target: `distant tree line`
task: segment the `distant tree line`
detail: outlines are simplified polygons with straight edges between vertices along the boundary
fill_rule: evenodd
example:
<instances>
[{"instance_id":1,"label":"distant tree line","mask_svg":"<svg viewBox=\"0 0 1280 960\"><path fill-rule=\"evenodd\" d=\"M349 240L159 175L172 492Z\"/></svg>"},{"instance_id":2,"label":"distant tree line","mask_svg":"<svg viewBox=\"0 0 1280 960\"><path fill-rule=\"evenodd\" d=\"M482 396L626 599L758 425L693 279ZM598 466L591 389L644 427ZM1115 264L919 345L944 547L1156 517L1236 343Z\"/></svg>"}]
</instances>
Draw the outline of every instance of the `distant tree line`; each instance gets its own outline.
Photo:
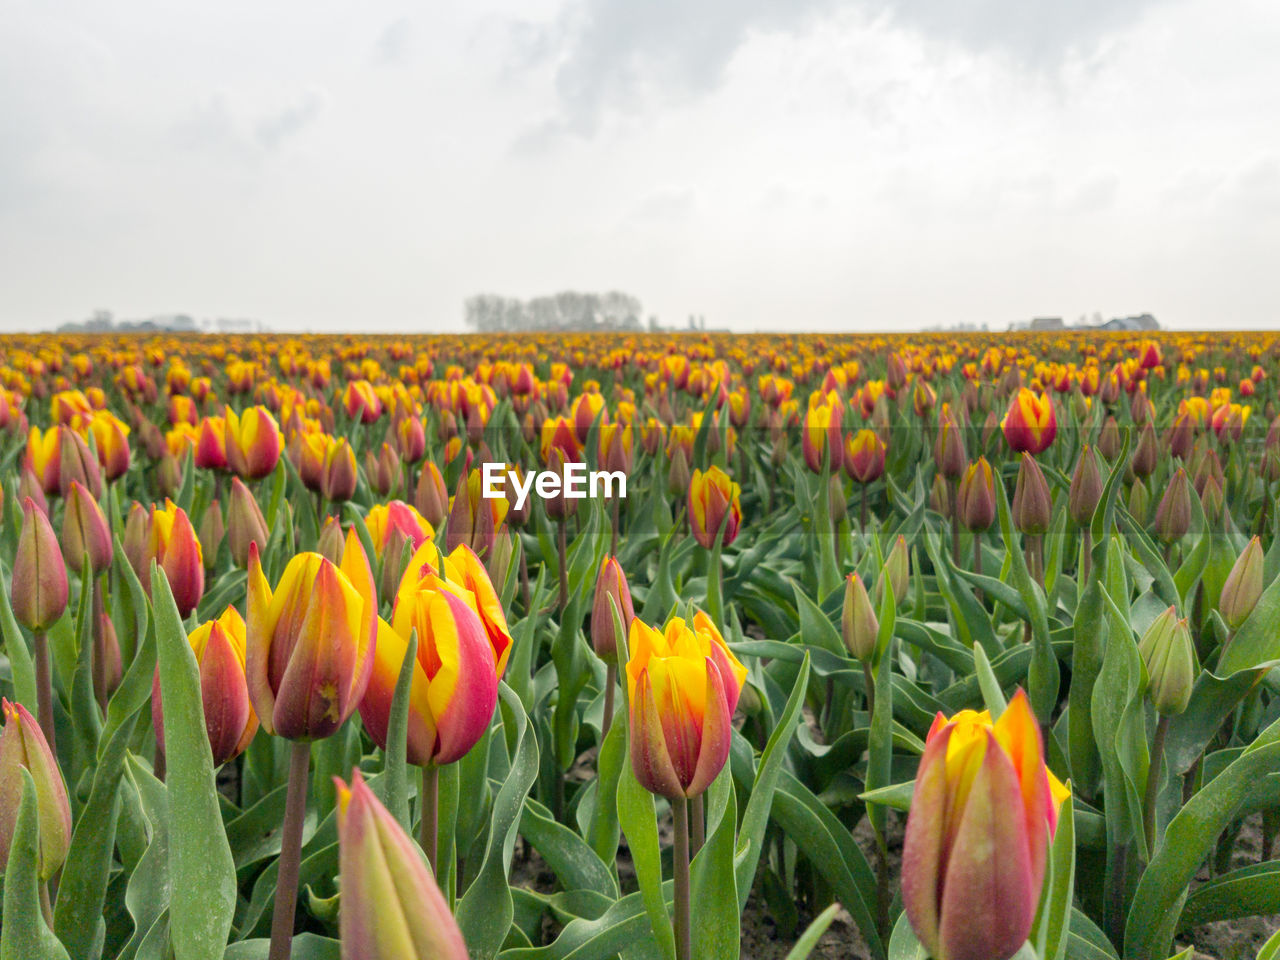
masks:
<instances>
[{"instance_id":1,"label":"distant tree line","mask_svg":"<svg viewBox=\"0 0 1280 960\"><path fill-rule=\"evenodd\" d=\"M637 297L616 290L601 294L564 291L552 295L536 297L526 301L493 294L474 295L465 301L465 324L477 332L575 331L637 331L641 329L642 305Z\"/></svg>"}]
</instances>

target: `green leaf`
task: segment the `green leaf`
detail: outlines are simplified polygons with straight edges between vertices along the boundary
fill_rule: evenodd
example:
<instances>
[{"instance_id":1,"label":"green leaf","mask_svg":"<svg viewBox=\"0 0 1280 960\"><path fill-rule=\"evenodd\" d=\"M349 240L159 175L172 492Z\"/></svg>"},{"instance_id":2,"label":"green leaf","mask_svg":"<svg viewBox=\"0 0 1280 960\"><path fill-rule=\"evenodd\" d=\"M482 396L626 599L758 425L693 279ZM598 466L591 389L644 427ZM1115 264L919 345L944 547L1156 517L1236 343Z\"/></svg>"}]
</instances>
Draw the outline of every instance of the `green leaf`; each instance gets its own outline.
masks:
<instances>
[{"instance_id":1,"label":"green leaf","mask_svg":"<svg viewBox=\"0 0 1280 960\"><path fill-rule=\"evenodd\" d=\"M1040 902L1030 938L1040 960L1061 960L1066 950L1072 910L1075 872L1075 819L1073 797L1067 796L1060 808L1056 832L1048 853L1046 874Z\"/></svg>"},{"instance_id":2,"label":"green leaf","mask_svg":"<svg viewBox=\"0 0 1280 960\"><path fill-rule=\"evenodd\" d=\"M929 960L930 955L917 938L904 912L899 917L892 931L888 951L888 960Z\"/></svg>"},{"instance_id":3,"label":"green leaf","mask_svg":"<svg viewBox=\"0 0 1280 960\"><path fill-rule=\"evenodd\" d=\"M508 777L499 790L494 802L489 842L479 873L458 904L456 916L472 957L484 959L497 956L511 926L513 909L508 877L521 810L538 771L538 746L519 698L505 683L499 683L499 694L514 718L517 742L515 754Z\"/></svg>"},{"instance_id":4,"label":"green leaf","mask_svg":"<svg viewBox=\"0 0 1280 960\"><path fill-rule=\"evenodd\" d=\"M340 960L341 950L339 941L309 933L303 933L293 936L291 947L291 960ZM221 955L226 960L266 960L269 953L270 939L253 939L230 944Z\"/></svg>"},{"instance_id":5,"label":"green leaf","mask_svg":"<svg viewBox=\"0 0 1280 960\"><path fill-rule=\"evenodd\" d=\"M762 850L770 813L786 752L797 727L806 694L810 670L810 658L806 652L785 708L768 741L760 759L750 791L739 832L739 846L745 848L737 868L736 880L739 912L744 910L755 876Z\"/></svg>"},{"instance_id":6,"label":"green leaf","mask_svg":"<svg viewBox=\"0 0 1280 960\"><path fill-rule=\"evenodd\" d=\"M833 903L814 919L810 925L798 939L787 955L786 960L807 960L820 939L833 921L841 908L840 903Z\"/></svg>"},{"instance_id":7,"label":"green leaf","mask_svg":"<svg viewBox=\"0 0 1280 960\"><path fill-rule=\"evenodd\" d=\"M382 787L387 808L407 832L411 829L408 796L407 767L406 761L410 687L415 666L418 641L415 628L411 633L396 683L388 721L387 748L384 752L384 776Z\"/></svg>"},{"instance_id":8,"label":"green leaf","mask_svg":"<svg viewBox=\"0 0 1280 960\"><path fill-rule=\"evenodd\" d=\"M741 916L738 909L734 859L737 807L731 772L727 764L702 798L706 806L706 842L692 861L690 894L692 903L691 932L693 956L714 957L718 960L737 960L739 954Z\"/></svg>"},{"instance_id":9,"label":"green leaf","mask_svg":"<svg viewBox=\"0 0 1280 960\"><path fill-rule=\"evenodd\" d=\"M0 628L5 644L5 651L11 666L16 700L29 710L33 717L38 715L37 690L34 666L31 652L12 612L8 589L0 589Z\"/></svg>"},{"instance_id":10,"label":"green leaf","mask_svg":"<svg viewBox=\"0 0 1280 960\"><path fill-rule=\"evenodd\" d=\"M222 822L212 756L203 711L199 668L171 594L167 579L152 561L151 578L162 701L164 706L167 785L170 801L170 868L173 886L170 905L170 930L176 954L187 960L216 960L222 956L236 905L237 890L234 863Z\"/></svg>"},{"instance_id":11,"label":"green leaf","mask_svg":"<svg viewBox=\"0 0 1280 960\"><path fill-rule=\"evenodd\" d=\"M982 693L984 704L992 717L998 717L1002 715L1007 705L999 682L992 671L991 666L986 654L980 645L975 645L973 649L973 656L974 668Z\"/></svg>"},{"instance_id":12,"label":"green leaf","mask_svg":"<svg viewBox=\"0 0 1280 960\"><path fill-rule=\"evenodd\" d=\"M1124 953L1126 960L1158 960L1166 955L1191 881L1200 865L1213 848L1219 836L1244 804L1258 781L1272 772L1280 761L1280 721L1262 732L1252 745L1188 801L1166 827L1163 837L1140 880L1127 917Z\"/></svg>"},{"instance_id":13,"label":"green leaf","mask_svg":"<svg viewBox=\"0 0 1280 960\"><path fill-rule=\"evenodd\" d=\"M25 768L19 768L22 778L22 793L4 877L3 902L3 924L0 928L0 960L69 960L67 950L46 924L40 904L39 867L39 829L37 800L34 782Z\"/></svg>"},{"instance_id":14,"label":"green leaf","mask_svg":"<svg viewBox=\"0 0 1280 960\"><path fill-rule=\"evenodd\" d=\"M654 797L640 785L627 763L618 786L618 811L620 824L631 854L644 907L648 917L652 935L667 960L675 960L675 942L671 917L668 911L668 899L663 889L661 861Z\"/></svg>"},{"instance_id":15,"label":"green leaf","mask_svg":"<svg viewBox=\"0 0 1280 960\"><path fill-rule=\"evenodd\" d=\"M525 802L520 822L520 834L536 849L567 891L590 890L610 895L613 900L619 897L618 882L609 868L590 846L572 830L556 821L549 810L532 799Z\"/></svg>"},{"instance_id":16,"label":"green leaf","mask_svg":"<svg viewBox=\"0 0 1280 960\"><path fill-rule=\"evenodd\" d=\"M134 756L129 755L127 772L137 788L142 809L147 820L150 837L148 846L129 877L125 895L125 902L134 924L133 934L120 953L119 960L127 960L135 955L155 925L166 921L171 888L169 870L169 814L167 789Z\"/></svg>"},{"instance_id":17,"label":"green leaf","mask_svg":"<svg viewBox=\"0 0 1280 960\"><path fill-rule=\"evenodd\" d=\"M622 722L615 722L610 726L598 753L595 799L588 834L592 848L602 861L610 863L616 859L619 837L619 827L617 809L617 793L623 765L627 755L626 730Z\"/></svg>"},{"instance_id":18,"label":"green leaf","mask_svg":"<svg viewBox=\"0 0 1280 960\"><path fill-rule=\"evenodd\" d=\"M1280 955L1280 931L1278 931L1270 937L1259 950L1256 960L1276 960Z\"/></svg>"},{"instance_id":19,"label":"green leaf","mask_svg":"<svg viewBox=\"0 0 1280 960\"><path fill-rule=\"evenodd\" d=\"M1189 896L1178 922L1178 929L1186 929L1203 924L1257 915L1272 915L1280 912L1280 861L1268 861L1246 866L1215 877L1196 888Z\"/></svg>"}]
</instances>

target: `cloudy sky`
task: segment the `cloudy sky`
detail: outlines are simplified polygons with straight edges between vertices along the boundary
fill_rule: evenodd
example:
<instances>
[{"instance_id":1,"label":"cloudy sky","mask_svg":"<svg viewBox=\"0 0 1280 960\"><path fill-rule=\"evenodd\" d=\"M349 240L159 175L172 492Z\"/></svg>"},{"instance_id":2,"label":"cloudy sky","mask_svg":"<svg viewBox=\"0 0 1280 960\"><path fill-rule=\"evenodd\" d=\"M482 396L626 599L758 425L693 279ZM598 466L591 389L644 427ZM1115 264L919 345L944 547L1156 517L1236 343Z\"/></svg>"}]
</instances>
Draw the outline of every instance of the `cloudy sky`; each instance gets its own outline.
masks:
<instances>
[{"instance_id":1,"label":"cloudy sky","mask_svg":"<svg viewBox=\"0 0 1280 960\"><path fill-rule=\"evenodd\" d=\"M0 0L0 329L44 328L104 307L125 318L167 313L258 318L279 329L461 329L462 300L477 291L525 297L566 289L631 291L667 325L694 313L733 329L896 329L957 322L1004 324L1036 315L1153 313L1169 326L1280 326L1280 6L1264 0L482 0L461 3L224 2L198 5L156 0Z\"/></svg>"}]
</instances>

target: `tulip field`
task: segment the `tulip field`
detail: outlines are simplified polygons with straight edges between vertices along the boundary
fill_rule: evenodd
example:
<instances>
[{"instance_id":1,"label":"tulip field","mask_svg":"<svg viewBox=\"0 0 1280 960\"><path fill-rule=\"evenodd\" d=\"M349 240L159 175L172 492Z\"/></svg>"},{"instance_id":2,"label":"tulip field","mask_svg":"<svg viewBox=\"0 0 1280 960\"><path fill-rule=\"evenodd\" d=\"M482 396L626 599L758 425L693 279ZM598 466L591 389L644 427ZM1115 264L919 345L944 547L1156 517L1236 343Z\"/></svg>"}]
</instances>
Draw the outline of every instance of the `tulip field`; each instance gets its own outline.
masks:
<instances>
[{"instance_id":1,"label":"tulip field","mask_svg":"<svg viewBox=\"0 0 1280 960\"><path fill-rule=\"evenodd\" d=\"M615 960L926 960L1130 960L1280 958L1280 507L1280 334L1061 333L878 335L591 334L452 336L11 335L0 340L0 960Z\"/></svg>"}]
</instances>

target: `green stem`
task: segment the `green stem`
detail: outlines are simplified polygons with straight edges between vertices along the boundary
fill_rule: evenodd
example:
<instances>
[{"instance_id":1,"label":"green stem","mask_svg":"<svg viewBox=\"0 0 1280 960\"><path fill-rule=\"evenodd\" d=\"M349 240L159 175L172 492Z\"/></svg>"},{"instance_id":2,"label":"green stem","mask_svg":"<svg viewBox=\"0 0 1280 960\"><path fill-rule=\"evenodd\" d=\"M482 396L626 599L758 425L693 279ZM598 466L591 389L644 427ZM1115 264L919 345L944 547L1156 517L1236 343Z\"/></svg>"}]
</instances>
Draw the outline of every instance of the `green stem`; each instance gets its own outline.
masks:
<instances>
[{"instance_id":1,"label":"green stem","mask_svg":"<svg viewBox=\"0 0 1280 960\"><path fill-rule=\"evenodd\" d=\"M426 855L432 870L433 877L438 877L438 848L439 769L434 763L429 762L421 768L421 803L420 844Z\"/></svg>"},{"instance_id":2,"label":"green stem","mask_svg":"<svg viewBox=\"0 0 1280 960\"><path fill-rule=\"evenodd\" d=\"M562 614L567 607L568 599L566 518L562 517L558 521L558 541L559 609Z\"/></svg>"},{"instance_id":3,"label":"green stem","mask_svg":"<svg viewBox=\"0 0 1280 960\"><path fill-rule=\"evenodd\" d=\"M614 703L617 669L616 662L611 661L607 664L606 671L604 713L601 732L601 745L611 728L614 710Z\"/></svg>"},{"instance_id":4,"label":"green stem","mask_svg":"<svg viewBox=\"0 0 1280 960\"><path fill-rule=\"evenodd\" d=\"M268 960L290 960L297 895L303 825L305 815L310 763L310 742L295 741L291 743L290 764L281 852L279 859Z\"/></svg>"},{"instance_id":5,"label":"green stem","mask_svg":"<svg viewBox=\"0 0 1280 960\"><path fill-rule=\"evenodd\" d=\"M57 753L53 707L53 695L50 656L46 634L42 630L34 633L34 653L37 689L37 707L38 721L52 754L56 757Z\"/></svg>"},{"instance_id":6,"label":"green stem","mask_svg":"<svg viewBox=\"0 0 1280 960\"><path fill-rule=\"evenodd\" d=\"M873 672L869 662L864 661L862 665L864 673L864 682L866 690L866 702L868 717L868 727L870 727L874 716L875 698L875 681Z\"/></svg>"},{"instance_id":7,"label":"green stem","mask_svg":"<svg viewBox=\"0 0 1280 960\"><path fill-rule=\"evenodd\" d=\"M1152 744L1149 769L1144 798L1144 828L1148 857L1153 856L1156 822L1156 810L1160 779L1160 771L1170 718L1161 714L1157 722Z\"/></svg>"},{"instance_id":8,"label":"green stem","mask_svg":"<svg viewBox=\"0 0 1280 960\"><path fill-rule=\"evenodd\" d=\"M684 796L679 796L671 802L674 825L674 923L677 960L692 960L690 910L690 870L688 802Z\"/></svg>"},{"instance_id":9,"label":"green stem","mask_svg":"<svg viewBox=\"0 0 1280 960\"><path fill-rule=\"evenodd\" d=\"M702 794L690 801L691 811L691 854L695 857L705 842L705 809L704 798L705 794Z\"/></svg>"},{"instance_id":10,"label":"green stem","mask_svg":"<svg viewBox=\"0 0 1280 960\"><path fill-rule=\"evenodd\" d=\"M93 686L100 711L105 718L107 710L108 696L108 682L107 657L106 644L102 621L104 610L101 578L92 577L92 650L93 654L92 669Z\"/></svg>"},{"instance_id":11,"label":"green stem","mask_svg":"<svg viewBox=\"0 0 1280 960\"><path fill-rule=\"evenodd\" d=\"M717 539L713 544L709 558L707 574L707 590L706 595L707 611L713 622L718 626L723 623L722 597L721 542L717 533Z\"/></svg>"}]
</instances>

